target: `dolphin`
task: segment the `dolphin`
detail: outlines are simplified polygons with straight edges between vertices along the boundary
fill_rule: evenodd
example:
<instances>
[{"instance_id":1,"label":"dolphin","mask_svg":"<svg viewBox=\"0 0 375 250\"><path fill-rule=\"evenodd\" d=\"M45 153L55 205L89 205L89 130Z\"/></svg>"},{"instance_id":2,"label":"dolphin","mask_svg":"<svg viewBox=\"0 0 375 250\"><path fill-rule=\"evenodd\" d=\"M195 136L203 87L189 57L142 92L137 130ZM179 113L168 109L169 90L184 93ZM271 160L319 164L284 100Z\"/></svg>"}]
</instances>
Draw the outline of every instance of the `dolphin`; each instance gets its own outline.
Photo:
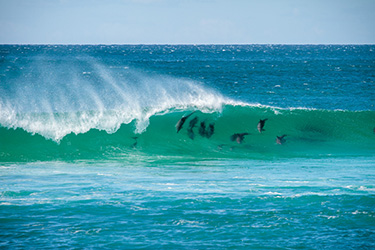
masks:
<instances>
[{"instance_id":1,"label":"dolphin","mask_svg":"<svg viewBox=\"0 0 375 250\"><path fill-rule=\"evenodd\" d=\"M185 122L195 111L193 112L188 115L183 117L177 122L176 127L177 133L182 129L183 125Z\"/></svg>"},{"instance_id":2,"label":"dolphin","mask_svg":"<svg viewBox=\"0 0 375 250\"><path fill-rule=\"evenodd\" d=\"M205 137L210 138L214 133L214 123L210 123L208 127L209 128L206 128L206 124L205 122L201 122L199 130L199 134L203 137Z\"/></svg>"},{"instance_id":3,"label":"dolphin","mask_svg":"<svg viewBox=\"0 0 375 250\"><path fill-rule=\"evenodd\" d=\"M190 121L189 125L189 129L193 129L197 123L198 121L198 117L197 116L195 117Z\"/></svg>"},{"instance_id":4,"label":"dolphin","mask_svg":"<svg viewBox=\"0 0 375 250\"><path fill-rule=\"evenodd\" d=\"M261 118L257 125L257 128L260 133L262 133L262 131L265 131L263 128L265 124L265 123L268 119L267 118L262 120Z\"/></svg>"},{"instance_id":5,"label":"dolphin","mask_svg":"<svg viewBox=\"0 0 375 250\"><path fill-rule=\"evenodd\" d=\"M204 121L200 123L199 134L203 137L207 136L206 135L206 125Z\"/></svg>"},{"instance_id":6,"label":"dolphin","mask_svg":"<svg viewBox=\"0 0 375 250\"><path fill-rule=\"evenodd\" d=\"M136 148L137 146L138 141L137 140L138 137L133 137L131 138L135 140L135 141L131 146L132 148Z\"/></svg>"},{"instance_id":7,"label":"dolphin","mask_svg":"<svg viewBox=\"0 0 375 250\"><path fill-rule=\"evenodd\" d=\"M193 140L195 136L193 129L198 121L198 117L196 117L192 119L189 124L189 128L187 129L189 138Z\"/></svg>"},{"instance_id":8,"label":"dolphin","mask_svg":"<svg viewBox=\"0 0 375 250\"><path fill-rule=\"evenodd\" d=\"M209 138L214 134L214 123L210 123L212 124L209 124L209 126L206 132L206 137Z\"/></svg>"},{"instance_id":9,"label":"dolphin","mask_svg":"<svg viewBox=\"0 0 375 250\"><path fill-rule=\"evenodd\" d=\"M282 145L284 142L285 144L285 140L284 137L288 135L283 134L285 135L280 136L276 136L276 143Z\"/></svg>"},{"instance_id":10,"label":"dolphin","mask_svg":"<svg viewBox=\"0 0 375 250\"><path fill-rule=\"evenodd\" d=\"M187 129L189 138L193 140L195 136L194 131L191 129L193 128L189 128Z\"/></svg>"},{"instance_id":11,"label":"dolphin","mask_svg":"<svg viewBox=\"0 0 375 250\"><path fill-rule=\"evenodd\" d=\"M241 144L244 139L245 134L246 135L249 135L249 133L238 133L234 134L230 137L231 141L235 141L239 144Z\"/></svg>"}]
</instances>

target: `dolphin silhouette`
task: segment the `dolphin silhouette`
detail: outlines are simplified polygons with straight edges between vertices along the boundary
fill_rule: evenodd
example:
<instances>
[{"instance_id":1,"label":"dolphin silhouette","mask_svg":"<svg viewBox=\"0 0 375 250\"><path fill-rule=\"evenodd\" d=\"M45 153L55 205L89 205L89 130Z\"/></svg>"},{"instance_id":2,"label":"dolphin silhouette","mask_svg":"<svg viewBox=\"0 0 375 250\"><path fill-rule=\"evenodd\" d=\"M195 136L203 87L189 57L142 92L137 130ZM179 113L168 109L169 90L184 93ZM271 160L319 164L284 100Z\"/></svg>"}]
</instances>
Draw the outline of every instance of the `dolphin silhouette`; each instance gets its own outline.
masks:
<instances>
[{"instance_id":1,"label":"dolphin silhouette","mask_svg":"<svg viewBox=\"0 0 375 250\"><path fill-rule=\"evenodd\" d=\"M177 133L182 129L183 125L185 122L195 111L193 112L188 115L183 117L177 122L176 127Z\"/></svg>"},{"instance_id":2,"label":"dolphin silhouette","mask_svg":"<svg viewBox=\"0 0 375 250\"><path fill-rule=\"evenodd\" d=\"M206 135L206 125L204 121L200 123L199 134L203 137L207 136Z\"/></svg>"},{"instance_id":3,"label":"dolphin silhouette","mask_svg":"<svg viewBox=\"0 0 375 250\"><path fill-rule=\"evenodd\" d=\"M249 135L249 133L236 133L234 134L230 137L231 141L235 141L239 144L241 144L244 139L245 134L246 135Z\"/></svg>"},{"instance_id":4,"label":"dolphin silhouette","mask_svg":"<svg viewBox=\"0 0 375 250\"><path fill-rule=\"evenodd\" d=\"M187 129L189 138L193 140L195 136L194 131L191 129L193 128L189 128Z\"/></svg>"},{"instance_id":5,"label":"dolphin silhouette","mask_svg":"<svg viewBox=\"0 0 375 250\"><path fill-rule=\"evenodd\" d=\"M260 133L262 133L262 131L265 131L263 128L265 124L265 123L268 119L267 118L262 120L261 118L257 125L257 128Z\"/></svg>"},{"instance_id":6,"label":"dolphin silhouette","mask_svg":"<svg viewBox=\"0 0 375 250\"><path fill-rule=\"evenodd\" d=\"M137 139L139 138L137 137L133 137L131 138L135 140L135 141L131 146L132 148L136 148L138 143Z\"/></svg>"},{"instance_id":7,"label":"dolphin silhouette","mask_svg":"<svg viewBox=\"0 0 375 250\"><path fill-rule=\"evenodd\" d=\"M288 135L283 134L285 135L280 136L276 136L276 143L282 145L284 142L285 144L285 140L284 137Z\"/></svg>"},{"instance_id":8,"label":"dolphin silhouette","mask_svg":"<svg viewBox=\"0 0 375 250\"><path fill-rule=\"evenodd\" d=\"M190 122L189 124L188 133L189 138L191 138L193 140L195 136L193 129L198 121L198 117L194 117Z\"/></svg>"},{"instance_id":9,"label":"dolphin silhouette","mask_svg":"<svg viewBox=\"0 0 375 250\"><path fill-rule=\"evenodd\" d=\"M200 124L199 133L202 137L210 138L214 133L214 123L210 123L207 129L206 124L205 122L201 122Z\"/></svg>"},{"instance_id":10,"label":"dolphin silhouette","mask_svg":"<svg viewBox=\"0 0 375 250\"><path fill-rule=\"evenodd\" d=\"M209 126L206 132L206 137L209 138L214 134L214 123L210 123L212 124L209 124Z\"/></svg>"},{"instance_id":11,"label":"dolphin silhouette","mask_svg":"<svg viewBox=\"0 0 375 250\"><path fill-rule=\"evenodd\" d=\"M198 121L198 117L197 116L195 117L190 121L189 125L189 129L193 129L197 123Z\"/></svg>"}]
</instances>

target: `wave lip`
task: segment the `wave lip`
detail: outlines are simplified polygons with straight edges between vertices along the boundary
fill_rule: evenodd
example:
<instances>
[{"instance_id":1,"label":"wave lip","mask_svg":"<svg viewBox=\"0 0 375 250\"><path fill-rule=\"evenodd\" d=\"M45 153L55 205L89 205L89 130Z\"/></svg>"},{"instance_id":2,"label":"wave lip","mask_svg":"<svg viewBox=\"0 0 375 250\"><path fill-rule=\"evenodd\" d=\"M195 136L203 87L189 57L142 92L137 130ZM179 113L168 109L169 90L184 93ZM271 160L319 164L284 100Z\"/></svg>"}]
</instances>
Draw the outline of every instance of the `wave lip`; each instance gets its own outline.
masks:
<instances>
[{"instance_id":1,"label":"wave lip","mask_svg":"<svg viewBox=\"0 0 375 250\"><path fill-rule=\"evenodd\" d=\"M153 161L159 159L179 159L258 158L262 159L303 157L314 158L342 156L346 157L357 156L373 157L375 150L375 136L372 125L375 121L375 111L342 111L299 109L291 109L275 110L269 107L249 105L242 106L225 104L225 99L220 106L203 106L201 111L197 105L183 105L160 111L156 109L146 110L147 122L142 124L133 118L121 117L123 113L115 111L96 112L90 111L71 113L54 113L53 124L62 128L61 134L56 134L57 127L52 127L50 136L60 140L48 140L54 138L46 137L49 128L38 132L38 123L43 127L51 125L43 120L45 115L47 121L52 118L48 114L29 114L23 117L18 115L17 122L25 127L10 129L6 127L0 127L0 155L3 161L33 160L102 159L120 159ZM214 133L209 138L200 134L201 123L214 126ZM175 125L180 118L195 110L194 114L186 121L180 132L176 133ZM257 129L258 120L267 118L262 134ZM248 134L240 141L230 140L233 134L244 133ZM28 124L21 124L22 119L29 121L35 133L26 132ZM276 136L287 135L281 146L276 143ZM145 129L140 133L136 130L141 127ZM194 124L190 122L195 119L199 120ZM120 123L126 119L130 119L125 123ZM75 126L72 131L71 124ZM63 123L58 123L59 118ZM39 122L33 124L35 120Z\"/></svg>"},{"instance_id":2,"label":"wave lip","mask_svg":"<svg viewBox=\"0 0 375 250\"><path fill-rule=\"evenodd\" d=\"M71 79L61 83L56 80L57 76L46 79L37 78L32 80L39 81L38 88L20 88L15 85L13 91L16 95L4 96L0 99L0 125L9 128L21 128L32 134L39 134L46 138L59 142L69 133L80 134L85 133L92 129L104 130L108 133L114 133L124 124L128 124L135 120L135 133L143 133L149 124L150 117L172 111L189 109L210 112L221 110L225 99L220 93L204 86L200 83L189 80L157 75L151 75L127 68L120 78L116 74L98 63L85 60L93 70L88 75L86 70L82 73L73 71L63 79Z\"/></svg>"}]
</instances>

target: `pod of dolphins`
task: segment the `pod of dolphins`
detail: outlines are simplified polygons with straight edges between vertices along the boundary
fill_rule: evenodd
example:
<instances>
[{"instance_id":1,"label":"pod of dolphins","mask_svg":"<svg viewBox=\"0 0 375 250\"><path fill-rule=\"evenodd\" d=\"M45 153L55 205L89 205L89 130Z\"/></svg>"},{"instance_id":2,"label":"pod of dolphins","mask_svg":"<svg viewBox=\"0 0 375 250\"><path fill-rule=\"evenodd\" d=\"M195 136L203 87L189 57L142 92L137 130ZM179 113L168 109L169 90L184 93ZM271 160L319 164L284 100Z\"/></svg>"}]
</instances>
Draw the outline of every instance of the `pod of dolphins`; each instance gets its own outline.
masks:
<instances>
[{"instance_id":1,"label":"pod of dolphins","mask_svg":"<svg viewBox=\"0 0 375 250\"><path fill-rule=\"evenodd\" d=\"M207 128L206 121L202 121L199 128L198 132L200 136L204 137L209 138L214 134L214 123L210 123ZM193 130L196 126L198 122L198 118L196 115L191 121L190 119L189 125L187 129L188 137L193 140L195 138L195 134ZM249 133L245 132L243 133L236 133L230 136L230 140L234 142L234 141L240 144L244 141L246 135L249 135ZM177 134L182 129L184 124L190 116L191 116L197 111L194 111L189 114L183 117L177 122L176 126ZM264 130L265 122L269 119L260 119L257 125L257 129L261 134ZM285 137L288 136L285 134L281 136L276 136L276 143L280 145L284 144L286 141ZM138 137L131 137L136 141L131 145L132 149L137 147L137 141ZM373 132L375 135L375 126ZM220 147L223 145L219 146Z\"/></svg>"},{"instance_id":2,"label":"pod of dolphins","mask_svg":"<svg viewBox=\"0 0 375 250\"><path fill-rule=\"evenodd\" d=\"M214 123L210 123L208 127L208 129L205 122L206 121L200 122L199 133L202 137L210 138L214 133ZM195 139L195 134L193 130L196 125L198 122L198 118L196 115L189 123L189 125L187 129L189 138L191 139ZM230 141L236 141L240 145L243 141L246 135L250 134L246 132L244 133L236 133L230 136ZM176 127L177 133L181 130L184 124L187 120L189 117L193 115L195 111L183 117L177 122ZM268 119L264 119L260 119L260 120L257 125L257 130L258 128L259 133L261 133L266 130L264 129L265 123ZM287 135L283 134L285 135L280 136L276 136L276 143L281 145L285 143L286 142L285 138Z\"/></svg>"}]
</instances>

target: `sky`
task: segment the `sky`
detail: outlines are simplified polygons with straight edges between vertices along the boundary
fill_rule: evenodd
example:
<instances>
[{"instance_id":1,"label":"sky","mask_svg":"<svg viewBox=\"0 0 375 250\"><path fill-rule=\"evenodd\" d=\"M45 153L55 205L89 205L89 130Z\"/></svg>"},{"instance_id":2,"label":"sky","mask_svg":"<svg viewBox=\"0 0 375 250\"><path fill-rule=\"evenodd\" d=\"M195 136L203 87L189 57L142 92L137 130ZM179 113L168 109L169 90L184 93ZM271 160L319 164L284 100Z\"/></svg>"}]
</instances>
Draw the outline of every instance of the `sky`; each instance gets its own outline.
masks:
<instances>
[{"instance_id":1,"label":"sky","mask_svg":"<svg viewBox=\"0 0 375 250\"><path fill-rule=\"evenodd\" d=\"M375 44L375 0L104 0L0 0L0 44Z\"/></svg>"}]
</instances>

